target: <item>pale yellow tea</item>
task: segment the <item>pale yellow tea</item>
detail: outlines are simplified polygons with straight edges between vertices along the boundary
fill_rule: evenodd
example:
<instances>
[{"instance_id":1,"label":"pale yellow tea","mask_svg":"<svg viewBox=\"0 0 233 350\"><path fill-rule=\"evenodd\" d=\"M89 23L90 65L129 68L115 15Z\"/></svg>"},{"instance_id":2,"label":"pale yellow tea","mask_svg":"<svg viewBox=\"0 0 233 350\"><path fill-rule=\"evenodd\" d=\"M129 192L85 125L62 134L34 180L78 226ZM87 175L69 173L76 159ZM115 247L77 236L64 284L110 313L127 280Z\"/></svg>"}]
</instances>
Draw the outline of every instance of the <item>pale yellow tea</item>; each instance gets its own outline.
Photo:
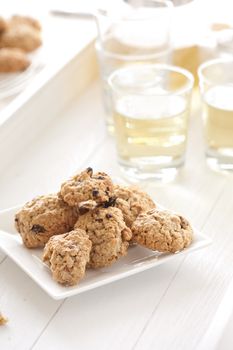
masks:
<instances>
[{"instance_id":1,"label":"pale yellow tea","mask_svg":"<svg viewBox=\"0 0 233 350\"><path fill-rule=\"evenodd\" d=\"M229 84L225 86L216 86L210 89L205 93L204 98L204 117L206 140L208 148L221 153L227 156L233 156L233 86Z\"/></svg>"},{"instance_id":2,"label":"pale yellow tea","mask_svg":"<svg viewBox=\"0 0 233 350\"><path fill-rule=\"evenodd\" d=\"M176 159L180 164L180 160L184 155L186 143L189 111L188 112L187 101L182 97L174 95L169 95L145 96L146 95L128 95L119 99L115 107L114 119L115 123L115 133L119 157L122 164L126 163L130 163L134 166L143 166L147 163L147 167L157 164L159 168L163 164L176 163Z\"/></svg>"}]
</instances>

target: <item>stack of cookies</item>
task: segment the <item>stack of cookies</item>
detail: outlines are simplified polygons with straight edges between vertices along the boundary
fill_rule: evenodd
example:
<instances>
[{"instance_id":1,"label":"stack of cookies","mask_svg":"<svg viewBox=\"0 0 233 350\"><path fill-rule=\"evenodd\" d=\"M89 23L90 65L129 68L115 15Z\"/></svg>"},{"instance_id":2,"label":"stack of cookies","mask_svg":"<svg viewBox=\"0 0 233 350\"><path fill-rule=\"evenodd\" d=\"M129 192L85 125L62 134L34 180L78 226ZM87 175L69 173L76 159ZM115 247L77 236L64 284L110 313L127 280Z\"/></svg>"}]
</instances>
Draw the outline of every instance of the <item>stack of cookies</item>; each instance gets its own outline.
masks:
<instances>
[{"instance_id":1,"label":"stack of cookies","mask_svg":"<svg viewBox=\"0 0 233 350\"><path fill-rule=\"evenodd\" d=\"M30 17L14 15L8 20L6 20L2 17L0 17L0 73L9 73L21 71L25 70L29 66L31 62L27 56L27 53L31 52L38 48L42 44L41 37L41 26L39 22L35 19Z\"/></svg>"},{"instance_id":2,"label":"stack of cookies","mask_svg":"<svg viewBox=\"0 0 233 350\"><path fill-rule=\"evenodd\" d=\"M188 221L181 216L165 210L158 209L149 195L138 188L131 186L127 187L113 184L112 179L104 172L93 173L92 168L88 168L61 185L60 193L38 197L27 203L15 216L16 227L22 238L24 245L28 248L44 248L43 260L51 270L54 280L64 285L75 285L84 277L86 268L98 268L110 266L121 257L126 255L131 243L135 243L147 248L161 252L170 252L174 253L187 247L192 241L193 231Z\"/></svg>"}]
</instances>

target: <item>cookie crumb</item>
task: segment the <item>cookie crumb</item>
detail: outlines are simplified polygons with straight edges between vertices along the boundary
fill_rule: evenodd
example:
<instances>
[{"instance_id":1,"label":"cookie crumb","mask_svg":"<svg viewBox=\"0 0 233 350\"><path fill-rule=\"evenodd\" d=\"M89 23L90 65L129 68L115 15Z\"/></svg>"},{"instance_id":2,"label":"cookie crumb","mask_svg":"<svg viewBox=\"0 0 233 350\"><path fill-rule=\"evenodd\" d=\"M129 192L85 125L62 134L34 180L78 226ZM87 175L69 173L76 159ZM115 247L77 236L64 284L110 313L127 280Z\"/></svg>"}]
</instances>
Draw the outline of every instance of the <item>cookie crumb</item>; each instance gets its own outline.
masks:
<instances>
[{"instance_id":1,"label":"cookie crumb","mask_svg":"<svg viewBox=\"0 0 233 350\"><path fill-rule=\"evenodd\" d=\"M8 321L9 320L0 313L0 326L5 325Z\"/></svg>"},{"instance_id":2,"label":"cookie crumb","mask_svg":"<svg viewBox=\"0 0 233 350\"><path fill-rule=\"evenodd\" d=\"M97 207L97 203L96 202L92 200L87 200L89 201L84 201L79 203L78 207L79 209L79 213L82 214L83 214L89 210L93 210Z\"/></svg>"}]
</instances>

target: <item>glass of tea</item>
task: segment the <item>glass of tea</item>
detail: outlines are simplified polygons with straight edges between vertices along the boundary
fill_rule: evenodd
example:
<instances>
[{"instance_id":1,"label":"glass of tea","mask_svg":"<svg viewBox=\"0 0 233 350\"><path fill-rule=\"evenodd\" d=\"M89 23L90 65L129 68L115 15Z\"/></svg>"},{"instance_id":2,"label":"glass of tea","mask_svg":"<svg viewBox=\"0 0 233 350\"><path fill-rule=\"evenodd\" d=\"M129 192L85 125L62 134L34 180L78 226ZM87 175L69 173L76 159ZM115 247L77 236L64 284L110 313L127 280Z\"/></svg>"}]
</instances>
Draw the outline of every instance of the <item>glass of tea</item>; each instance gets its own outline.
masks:
<instances>
[{"instance_id":1,"label":"glass of tea","mask_svg":"<svg viewBox=\"0 0 233 350\"><path fill-rule=\"evenodd\" d=\"M103 101L105 112L107 127L111 134L113 131L113 123L112 108L109 88L108 83L108 78L112 72L124 66L135 65L161 63L168 63L171 57L170 32L171 14L173 7L172 1L160 0L136 0L131 2L121 1L111 2L110 6L96 12L96 20L98 32L96 43L96 48L100 71L103 95Z\"/></svg>"},{"instance_id":2,"label":"glass of tea","mask_svg":"<svg viewBox=\"0 0 233 350\"><path fill-rule=\"evenodd\" d=\"M200 66L198 71L199 79L199 83L203 105L203 116L205 140L205 150L207 161L211 168L216 170L233 171L233 59L225 58L221 58L219 59L211 60L204 63Z\"/></svg>"},{"instance_id":3,"label":"glass of tea","mask_svg":"<svg viewBox=\"0 0 233 350\"><path fill-rule=\"evenodd\" d=\"M144 65L122 68L113 72L108 81L112 95L113 115L117 150L119 163L121 168L126 176L138 180L156 179L167 181L173 179L176 174L178 169L184 164L190 108L190 102L194 79L191 73L184 69L178 67L165 64L155 64L153 65Z\"/></svg>"}]
</instances>

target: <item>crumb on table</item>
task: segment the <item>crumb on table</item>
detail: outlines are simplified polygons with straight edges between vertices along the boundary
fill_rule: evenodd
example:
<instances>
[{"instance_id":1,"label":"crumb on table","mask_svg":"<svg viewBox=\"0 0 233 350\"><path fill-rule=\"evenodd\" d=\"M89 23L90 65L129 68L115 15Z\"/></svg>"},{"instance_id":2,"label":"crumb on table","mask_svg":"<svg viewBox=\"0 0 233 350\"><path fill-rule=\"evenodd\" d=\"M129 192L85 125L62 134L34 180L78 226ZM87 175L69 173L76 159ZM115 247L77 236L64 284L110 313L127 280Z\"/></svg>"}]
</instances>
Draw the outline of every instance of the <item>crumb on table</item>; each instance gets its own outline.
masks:
<instances>
[{"instance_id":1,"label":"crumb on table","mask_svg":"<svg viewBox=\"0 0 233 350\"><path fill-rule=\"evenodd\" d=\"M3 325L5 325L8 321L7 317L6 319L0 312L0 326Z\"/></svg>"}]
</instances>

